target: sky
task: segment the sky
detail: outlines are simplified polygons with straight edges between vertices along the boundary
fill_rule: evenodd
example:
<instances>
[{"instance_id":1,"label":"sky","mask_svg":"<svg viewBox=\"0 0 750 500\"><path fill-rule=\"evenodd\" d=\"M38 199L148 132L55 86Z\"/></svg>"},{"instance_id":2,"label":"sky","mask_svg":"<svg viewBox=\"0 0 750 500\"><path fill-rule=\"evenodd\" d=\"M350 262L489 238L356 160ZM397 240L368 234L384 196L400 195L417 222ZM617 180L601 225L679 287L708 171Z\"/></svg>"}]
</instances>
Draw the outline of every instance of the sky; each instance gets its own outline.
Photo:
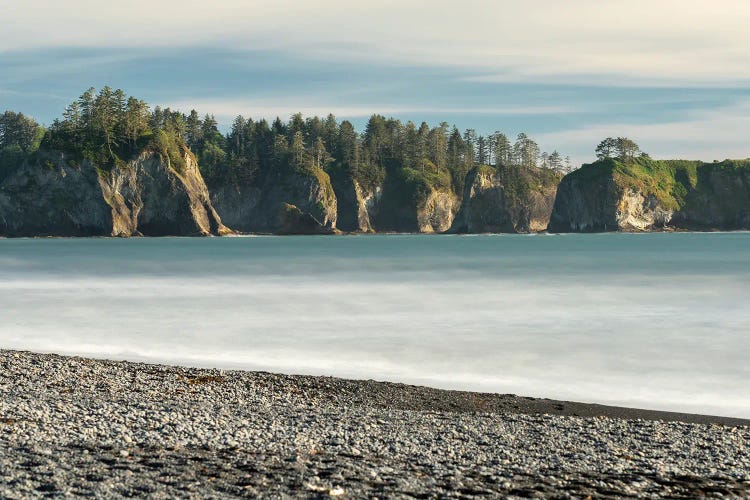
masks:
<instances>
[{"instance_id":1,"label":"sky","mask_svg":"<svg viewBox=\"0 0 750 500\"><path fill-rule=\"evenodd\" d=\"M225 131L237 115L285 119L298 110L307 116L332 114L351 121L361 130L372 113L436 125L443 121L486 134L499 130L511 136L525 131L547 151L558 150L576 163L591 161L596 144L606 136L629 136L654 157L710 160L750 157L750 4L747 0L461 0L345 0L215 0L136 0L107 2L84 0L1 0L0 5L0 108L27 113L46 125L59 116L67 105L90 86L120 88L154 105L214 114Z\"/></svg>"}]
</instances>

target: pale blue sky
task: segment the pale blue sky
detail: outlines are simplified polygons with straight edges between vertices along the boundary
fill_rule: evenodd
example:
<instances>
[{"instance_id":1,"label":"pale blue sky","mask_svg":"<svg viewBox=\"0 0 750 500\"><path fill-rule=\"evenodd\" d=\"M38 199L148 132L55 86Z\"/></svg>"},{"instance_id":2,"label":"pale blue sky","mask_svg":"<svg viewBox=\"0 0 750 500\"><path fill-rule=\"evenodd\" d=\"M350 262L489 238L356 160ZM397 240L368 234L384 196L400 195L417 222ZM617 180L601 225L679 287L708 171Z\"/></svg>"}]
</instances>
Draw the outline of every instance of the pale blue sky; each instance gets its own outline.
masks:
<instances>
[{"instance_id":1,"label":"pale blue sky","mask_svg":"<svg viewBox=\"0 0 750 500\"><path fill-rule=\"evenodd\" d=\"M224 0L213 5L193 0L155 2L132 0L105 7L89 0L6 0L0 9L0 108L21 111L49 124L67 104L89 86L116 86L151 103L214 114L225 128L235 115L286 118L295 111L348 118L360 128L372 112L434 124L444 121L487 134L499 129L513 136L522 130L536 138L544 150L558 149L578 162L591 160L594 145L605 135L630 135L654 156L697 158L707 160L750 156L750 34L750 3L745 0L610 0L462 1L432 0L362 2L278 0L274 2Z\"/></svg>"}]
</instances>

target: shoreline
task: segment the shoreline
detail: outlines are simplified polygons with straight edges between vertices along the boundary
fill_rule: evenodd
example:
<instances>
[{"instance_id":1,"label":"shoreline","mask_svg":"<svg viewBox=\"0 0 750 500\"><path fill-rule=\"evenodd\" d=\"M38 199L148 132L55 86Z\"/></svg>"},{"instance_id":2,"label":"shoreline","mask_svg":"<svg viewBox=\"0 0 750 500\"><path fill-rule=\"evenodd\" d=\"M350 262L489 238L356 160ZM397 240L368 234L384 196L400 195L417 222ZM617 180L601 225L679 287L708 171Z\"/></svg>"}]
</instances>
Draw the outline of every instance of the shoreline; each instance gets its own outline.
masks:
<instances>
[{"instance_id":1,"label":"shoreline","mask_svg":"<svg viewBox=\"0 0 750 500\"><path fill-rule=\"evenodd\" d=\"M750 429L748 420L649 411L503 395L440 390L400 384L321 377L191 368L0 350L0 498L19 498L44 495L115 497L129 496L184 497L390 497L425 496L458 497L481 495L602 497L643 496L750 495Z\"/></svg>"},{"instance_id":2,"label":"shoreline","mask_svg":"<svg viewBox=\"0 0 750 500\"><path fill-rule=\"evenodd\" d=\"M541 231L517 232L478 232L474 233L464 232L400 232L382 231L378 232L340 231L333 233L293 233L237 232L221 235L163 235L153 236L145 235L119 236L107 235L69 236L52 235L16 236L0 235L0 239L14 240L75 239L162 239L185 238L189 239L218 238L286 237L355 236L486 236L556 236L579 235L609 235L614 234L633 235L656 234L735 234L750 233L750 229L702 229L668 228L670 229L595 231L550 232L545 230Z\"/></svg>"},{"instance_id":3,"label":"shoreline","mask_svg":"<svg viewBox=\"0 0 750 500\"><path fill-rule=\"evenodd\" d=\"M9 349L0 349L0 357L8 353L35 356L47 356L81 362L97 362L122 365L143 370L176 370L187 373L199 372L229 378L247 376L281 378L302 386L323 385L317 391L319 396L328 395L334 387L337 392L344 391L359 403L382 408L411 411L438 411L456 413L474 413L542 415L591 418L600 417L628 420L642 420L699 424L713 424L734 427L750 427L750 418L662 410L546 398L511 394L440 388L427 385L370 379L352 378L327 375L288 374L274 371L211 367L195 365L137 360L115 359L91 355L79 355Z\"/></svg>"}]
</instances>

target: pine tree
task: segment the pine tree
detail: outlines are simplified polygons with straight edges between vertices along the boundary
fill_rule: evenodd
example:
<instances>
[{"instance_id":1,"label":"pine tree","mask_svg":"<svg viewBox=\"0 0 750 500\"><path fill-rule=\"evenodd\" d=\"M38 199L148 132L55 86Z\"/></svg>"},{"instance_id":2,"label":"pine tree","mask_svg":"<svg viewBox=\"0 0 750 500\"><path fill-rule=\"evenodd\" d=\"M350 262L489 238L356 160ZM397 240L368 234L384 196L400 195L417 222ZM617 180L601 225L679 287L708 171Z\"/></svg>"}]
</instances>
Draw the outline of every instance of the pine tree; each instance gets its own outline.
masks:
<instances>
[{"instance_id":1,"label":"pine tree","mask_svg":"<svg viewBox=\"0 0 750 500\"><path fill-rule=\"evenodd\" d=\"M512 146L506 135L500 132L496 132L494 135L494 146L495 166L510 166L512 163L512 158L513 154L512 150Z\"/></svg>"},{"instance_id":2,"label":"pine tree","mask_svg":"<svg viewBox=\"0 0 750 500\"><path fill-rule=\"evenodd\" d=\"M473 168L475 162L476 148L476 133L474 129L467 129L464 133L464 138L465 152L464 159L467 170Z\"/></svg>"},{"instance_id":3,"label":"pine tree","mask_svg":"<svg viewBox=\"0 0 750 500\"><path fill-rule=\"evenodd\" d=\"M186 138L188 146L198 154L203 138L203 123L201 120L197 111L193 109L186 119Z\"/></svg>"}]
</instances>

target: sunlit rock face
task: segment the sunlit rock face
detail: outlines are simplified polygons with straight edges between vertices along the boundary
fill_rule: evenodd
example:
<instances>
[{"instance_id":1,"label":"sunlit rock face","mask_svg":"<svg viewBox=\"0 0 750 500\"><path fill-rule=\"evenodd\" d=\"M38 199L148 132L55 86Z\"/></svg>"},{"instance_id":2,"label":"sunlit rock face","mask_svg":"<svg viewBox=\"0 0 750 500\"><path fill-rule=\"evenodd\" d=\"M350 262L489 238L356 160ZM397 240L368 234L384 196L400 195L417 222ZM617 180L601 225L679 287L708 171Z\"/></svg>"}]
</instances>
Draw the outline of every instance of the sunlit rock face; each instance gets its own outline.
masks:
<instances>
[{"instance_id":1,"label":"sunlit rock face","mask_svg":"<svg viewBox=\"0 0 750 500\"><path fill-rule=\"evenodd\" d=\"M169 159L147 150L131 161L104 170L86 160L80 162L60 154L48 154L22 166L0 185L0 233L9 236L110 236L221 235L230 233L212 206L208 192L192 153L183 148L181 165L173 165Z\"/></svg>"},{"instance_id":2,"label":"sunlit rock face","mask_svg":"<svg viewBox=\"0 0 750 500\"><path fill-rule=\"evenodd\" d=\"M750 228L750 161L729 161L710 163L679 161L656 161L648 159L639 159L629 162L606 160L587 165L567 176L561 182L551 218L549 231L556 232L645 231L664 230L733 230Z\"/></svg>"},{"instance_id":3,"label":"sunlit rock face","mask_svg":"<svg viewBox=\"0 0 750 500\"><path fill-rule=\"evenodd\" d=\"M357 180L347 176L332 180L337 202L337 228L343 231L369 233L374 232L372 221L377 213L378 203L382 194L382 186L363 187Z\"/></svg>"}]
</instances>

